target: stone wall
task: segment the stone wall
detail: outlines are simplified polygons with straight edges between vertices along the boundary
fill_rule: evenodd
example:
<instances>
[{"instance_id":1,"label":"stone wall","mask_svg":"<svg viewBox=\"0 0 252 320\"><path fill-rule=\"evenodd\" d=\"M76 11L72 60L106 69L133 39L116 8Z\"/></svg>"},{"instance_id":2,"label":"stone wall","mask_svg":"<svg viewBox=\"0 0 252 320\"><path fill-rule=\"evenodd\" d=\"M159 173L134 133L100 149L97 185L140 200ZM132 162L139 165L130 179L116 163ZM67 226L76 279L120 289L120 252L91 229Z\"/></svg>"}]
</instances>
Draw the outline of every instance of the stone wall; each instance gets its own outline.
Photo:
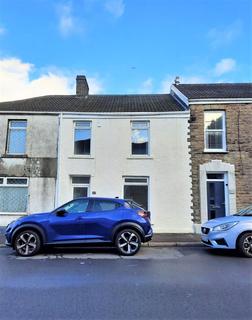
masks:
<instances>
[{"instance_id":1,"label":"stone wall","mask_svg":"<svg viewBox=\"0 0 252 320\"><path fill-rule=\"evenodd\" d=\"M226 163L232 164L235 166L236 188L236 205L238 210L243 207L247 206L252 203L252 104L220 104L218 105L191 105L190 108L191 112L190 127L190 141L192 168L192 185L193 207L193 220L195 224L201 223L200 200L200 189L199 168L200 164L208 163L212 160L221 160ZM204 110L222 110L226 112L226 130L227 152L223 153L204 153Z\"/></svg>"}]
</instances>

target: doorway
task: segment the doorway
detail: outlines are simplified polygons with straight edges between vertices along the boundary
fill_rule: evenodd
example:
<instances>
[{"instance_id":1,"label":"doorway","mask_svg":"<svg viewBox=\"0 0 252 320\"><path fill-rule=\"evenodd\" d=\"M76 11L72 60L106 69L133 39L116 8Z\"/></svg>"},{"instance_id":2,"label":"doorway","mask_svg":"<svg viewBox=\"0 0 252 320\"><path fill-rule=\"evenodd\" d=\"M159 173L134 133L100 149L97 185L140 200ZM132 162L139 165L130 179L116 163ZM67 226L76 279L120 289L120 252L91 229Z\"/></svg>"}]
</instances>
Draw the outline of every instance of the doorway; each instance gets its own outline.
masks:
<instances>
[{"instance_id":1,"label":"doorway","mask_svg":"<svg viewBox=\"0 0 252 320\"><path fill-rule=\"evenodd\" d=\"M207 173L207 195L208 215L208 219L214 219L220 217L226 216L226 202L225 185L226 185L225 181L225 177L224 173Z\"/></svg>"}]
</instances>

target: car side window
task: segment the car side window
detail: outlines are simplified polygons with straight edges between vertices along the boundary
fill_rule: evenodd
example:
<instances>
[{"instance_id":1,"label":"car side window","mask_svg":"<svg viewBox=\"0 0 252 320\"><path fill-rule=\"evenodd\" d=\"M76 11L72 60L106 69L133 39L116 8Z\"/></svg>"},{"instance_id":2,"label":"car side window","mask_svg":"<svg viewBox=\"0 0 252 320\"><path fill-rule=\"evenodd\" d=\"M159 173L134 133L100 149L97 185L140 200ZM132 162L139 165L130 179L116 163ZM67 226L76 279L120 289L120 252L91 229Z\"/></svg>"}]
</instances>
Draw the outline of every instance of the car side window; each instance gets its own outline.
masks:
<instances>
[{"instance_id":1,"label":"car side window","mask_svg":"<svg viewBox=\"0 0 252 320\"><path fill-rule=\"evenodd\" d=\"M95 200L94 202L92 211L109 211L117 209L121 205L118 203L113 201L101 200Z\"/></svg>"},{"instance_id":2,"label":"car side window","mask_svg":"<svg viewBox=\"0 0 252 320\"><path fill-rule=\"evenodd\" d=\"M74 200L60 208L63 210L64 210L69 213L79 213L86 212L88 207L89 201L88 199L76 199L78 200Z\"/></svg>"}]
</instances>

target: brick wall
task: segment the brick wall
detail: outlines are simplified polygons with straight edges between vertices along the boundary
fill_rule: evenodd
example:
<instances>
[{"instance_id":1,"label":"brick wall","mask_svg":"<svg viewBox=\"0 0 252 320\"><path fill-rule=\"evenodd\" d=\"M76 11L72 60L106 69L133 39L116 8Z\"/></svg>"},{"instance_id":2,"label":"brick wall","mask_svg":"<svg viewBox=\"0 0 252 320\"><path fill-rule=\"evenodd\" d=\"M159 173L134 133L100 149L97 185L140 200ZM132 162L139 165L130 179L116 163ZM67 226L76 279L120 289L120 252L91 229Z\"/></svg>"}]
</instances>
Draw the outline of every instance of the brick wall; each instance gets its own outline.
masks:
<instances>
[{"instance_id":1,"label":"brick wall","mask_svg":"<svg viewBox=\"0 0 252 320\"><path fill-rule=\"evenodd\" d=\"M228 163L235 165L236 185L236 198L237 210L252 203L252 104L221 104L219 105L191 105L190 138L192 169L192 186L193 208L193 219L194 223L201 223L200 204L199 170L200 165L216 159ZM227 151L226 153L204 153L204 110L224 110L226 113L226 129Z\"/></svg>"}]
</instances>

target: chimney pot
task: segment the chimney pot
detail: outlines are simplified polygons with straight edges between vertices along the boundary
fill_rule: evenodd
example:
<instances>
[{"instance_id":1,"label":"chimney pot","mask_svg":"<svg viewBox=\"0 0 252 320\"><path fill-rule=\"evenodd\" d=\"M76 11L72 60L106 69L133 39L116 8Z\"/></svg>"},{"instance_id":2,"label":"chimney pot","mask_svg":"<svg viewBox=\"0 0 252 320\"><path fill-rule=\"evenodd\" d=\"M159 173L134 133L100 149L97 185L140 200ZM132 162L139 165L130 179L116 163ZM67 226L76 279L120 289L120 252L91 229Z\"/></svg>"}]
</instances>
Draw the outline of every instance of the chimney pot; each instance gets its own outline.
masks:
<instances>
[{"instance_id":1,"label":"chimney pot","mask_svg":"<svg viewBox=\"0 0 252 320\"><path fill-rule=\"evenodd\" d=\"M179 85L180 83L180 77L178 76L176 76L174 81L175 85Z\"/></svg>"},{"instance_id":2,"label":"chimney pot","mask_svg":"<svg viewBox=\"0 0 252 320\"><path fill-rule=\"evenodd\" d=\"M76 80L76 95L79 96L87 96L89 93L89 88L87 80L85 76L83 75L77 75Z\"/></svg>"}]
</instances>

